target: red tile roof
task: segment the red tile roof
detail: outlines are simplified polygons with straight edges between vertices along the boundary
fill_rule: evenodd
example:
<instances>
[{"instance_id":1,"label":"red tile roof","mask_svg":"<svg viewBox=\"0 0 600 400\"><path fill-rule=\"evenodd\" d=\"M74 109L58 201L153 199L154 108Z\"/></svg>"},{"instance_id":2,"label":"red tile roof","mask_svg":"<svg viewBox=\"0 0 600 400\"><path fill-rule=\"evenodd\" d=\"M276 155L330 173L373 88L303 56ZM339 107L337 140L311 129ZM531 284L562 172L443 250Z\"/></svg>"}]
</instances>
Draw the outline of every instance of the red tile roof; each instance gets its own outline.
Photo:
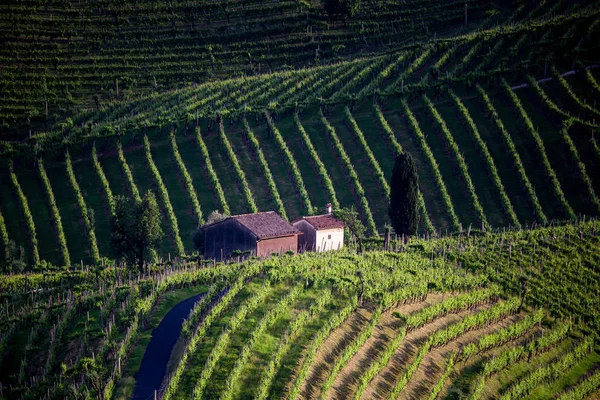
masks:
<instances>
[{"instance_id":1,"label":"red tile roof","mask_svg":"<svg viewBox=\"0 0 600 400\"><path fill-rule=\"evenodd\" d=\"M325 214L323 215L311 216L303 217L302 220L304 220L314 227L317 230L327 229L342 228L346 225L341 221L335 218L330 214Z\"/></svg>"},{"instance_id":2,"label":"red tile roof","mask_svg":"<svg viewBox=\"0 0 600 400\"><path fill-rule=\"evenodd\" d=\"M269 211L252 214L243 214L230 217L238 222L256 235L258 239L263 239L283 236L287 236L295 234L301 234L301 232L288 222L283 219L275 211Z\"/></svg>"}]
</instances>

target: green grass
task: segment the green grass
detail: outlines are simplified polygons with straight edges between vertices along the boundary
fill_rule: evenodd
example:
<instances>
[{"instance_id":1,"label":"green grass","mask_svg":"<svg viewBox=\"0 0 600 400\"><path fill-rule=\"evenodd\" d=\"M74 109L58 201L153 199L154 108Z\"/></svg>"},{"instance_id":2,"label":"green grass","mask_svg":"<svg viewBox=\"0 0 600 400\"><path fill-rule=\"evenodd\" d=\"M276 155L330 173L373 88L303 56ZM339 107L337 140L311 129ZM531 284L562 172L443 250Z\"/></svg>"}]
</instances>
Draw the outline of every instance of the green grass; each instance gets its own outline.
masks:
<instances>
[{"instance_id":1,"label":"green grass","mask_svg":"<svg viewBox=\"0 0 600 400\"><path fill-rule=\"evenodd\" d=\"M302 124L326 169L333 183L336 194L341 207L349 207L354 205L357 210L360 210L359 203L353 191L348 189L353 186L345 169L345 167L334 146L330 141L319 117L318 109L314 109L308 110L299 116Z\"/></svg>"},{"instance_id":2,"label":"green grass","mask_svg":"<svg viewBox=\"0 0 600 400\"><path fill-rule=\"evenodd\" d=\"M85 225L74 191L68 179L65 163L60 164L50 165L45 165L46 171L52 187L61 218L64 231L70 254L71 262L77 265L82 259L84 263L92 262L87 231ZM26 193L31 210L39 206L34 204L41 196L35 194L35 192ZM38 241L48 240L48 238L38 234ZM41 223L36 221L36 231ZM90 166L92 172L93 171L92 166Z\"/></svg>"},{"instance_id":3,"label":"green grass","mask_svg":"<svg viewBox=\"0 0 600 400\"><path fill-rule=\"evenodd\" d=\"M507 214L506 216L500 197L500 194L490 177L489 168L485 159L479 150L477 142L473 139L471 129L456 106L445 96L436 108L446 123L453 137L456 142L465 161L477 195L489 223L493 227L498 227L510 224Z\"/></svg>"},{"instance_id":4,"label":"green grass","mask_svg":"<svg viewBox=\"0 0 600 400\"><path fill-rule=\"evenodd\" d=\"M276 210L276 206L271 193L266 179L261 168L257 157L253 152L250 144L245 136L245 132L239 126L226 129L226 134L239 162L243 166L245 174L249 187L253 194L257 207L259 211L267 211Z\"/></svg>"},{"instance_id":5,"label":"green grass","mask_svg":"<svg viewBox=\"0 0 600 400\"><path fill-rule=\"evenodd\" d=\"M365 192L374 219L378 229L383 232L383 225L389 221L387 213L387 209L389 205L385 192L374 172L367 155L364 151L359 141L346 121L343 107L336 107L328 118L330 124L334 127L346 153L348 154Z\"/></svg>"},{"instance_id":6,"label":"green grass","mask_svg":"<svg viewBox=\"0 0 600 400\"><path fill-rule=\"evenodd\" d=\"M63 260L57 238L56 230L50 210L47 196L37 169L23 165L15 169L15 171L21 188L27 199L30 210L34 220L38 241L38 249L41 259L46 259L56 265L62 265ZM61 188L55 184L54 180L50 180L53 192L56 199L61 217L62 224L65 229L65 235L67 230L66 224L72 222L72 216L69 214L68 209L64 209L59 201L60 197L64 199L64 194L57 191ZM69 239L74 240L72 231L71 236L67 236L67 245L71 253L71 246L75 249L83 243L79 242L69 242ZM79 259L76 254L70 254L72 262L77 262ZM47 175L51 177L51 172L47 168ZM11 219L10 213L5 219ZM63 179L66 180L66 170Z\"/></svg>"},{"instance_id":7,"label":"green grass","mask_svg":"<svg viewBox=\"0 0 600 400\"><path fill-rule=\"evenodd\" d=\"M260 122L256 125L253 120L248 120L249 124L261 146L265 158L270 167L273 178L277 186L280 196L285 207L288 218L292 221L304 215L304 206L291 169L287 164L283 153L269 131L267 123L262 117L259 117ZM273 120L284 140L291 133L282 131L279 125L278 121ZM297 162L296 150L292 148L289 148ZM310 187L306 187L307 191L311 198L312 191Z\"/></svg>"},{"instance_id":8,"label":"green grass","mask_svg":"<svg viewBox=\"0 0 600 400\"><path fill-rule=\"evenodd\" d=\"M164 184L169 194L169 199L176 217L182 241L186 252L193 251L192 235L199 225L184 181L180 173L172 152L171 145L167 138L168 133L164 132L160 141L154 139L151 143L153 160L156 166L159 171Z\"/></svg>"},{"instance_id":9,"label":"green grass","mask_svg":"<svg viewBox=\"0 0 600 400\"><path fill-rule=\"evenodd\" d=\"M419 176L419 183L421 191L423 195L427 210L431 217L434 226L436 230L444 232L451 228L451 223L446 210L445 205L435 181L433 171L425 154L421 151L418 140L408 124L408 120L405 115L401 114L401 107L397 104L388 109L382 108L382 111L388 123L394 132L397 140L404 150L411 154L415 162ZM391 143L387 145L391 148Z\"/></svg>"},{"instance_id":10,"label":"green grass","mask_svg":"<svg viewBox=\"0 0 600 400\"><path fill-rule=\"evenodd\" d=\"M159 207L162 215L161 224L164 234L164 238L157 249L158 253L165 257L169 254L176 254L175 246L170 224L164 206L157 190L158 186L148 166L143 145L143 137L138 136L134 145L128 147L124 146L124 154L136 185L142 197L148 190L152 190L156 196ZM158 158L153 155L153 159ZM163 182L166 180L163 176Z\"/></svg>"},{"instance_id":11,"label":"green grass","mask_svg":"<svg viewBox=\"0 0 600 400\"><path fill-rule=\"evenodd\" d=\"M552 131L562 128L561 123L562 119L556 117L556 114L548 112L538 100L535 93L531 90L521 90L516 92L523 105L534 125L537 129L544 143L547 155L551 165L555 172L567 201L576 214L594 214L593 204L587 200L586 190L580 190L584 185L579 177L578 168L569 151L567 145L562 139L560 135Z\"/></svg>"},{"instance_id":12,"label":"green grass","mask_svg":"<svg viewBox=\"0 0 600 400\"><path fill-rule=\"evenodd\" d=\"M88 212L93 209L95 224L95 230L99 251L102 256L110 253L109 239L110 237L110 223L109 225L110 212L108 202L98 176L95 170L91 157L79 159L73 159L73 168L75 172L76 178L87 206Z\"/></svg>"},{"instance_id":13,"label":"green grass","mask_svg":"<svg viewBox=\"0 0 600 400\"><path fill-rule=\"evenodd\" d=\"M600 354L595 351L584 358L572 368L564 373L558 380L540 385L525 399L530 400L542 400L553 399L555 394L563 391L567 388L576 384L579 379L588 373L591 369L600 364Z\"/></svg>"},{"instance_id":14,"label":"green grass","mask_svg":"<svg viewBox=\"0 0 600 400\"><path fill-rule=\"evenodd\" d=\"M206 172L204 161L198 144L195 139L194 133L190 128L185 136L182 131L177 134L177 141L179 152L183 161L184 162L193 181L202 212L205 218L214 210L219 208L217 199Z\"/></svg>"},{"instance_id":15,"label":"green grass","mask_svg":"<svg viewBox=\"0 0 600 400\"><path fill-rule=\"evenodd\" d=\"M305 145L300 133L297 128L292 114L282 118L277 121L278 128L286 144L292 153L301 173L313 206L317 208L317 214L324 212L324 206L331 201L329 194L322 179L319 174L316 166L313 161L309 152ZM280 168L277 163L271 167L271 172L275 175L275 170ZM334 185L334 189L337 196L337 191ZM298 214L294 209L294 215Z\"/></svg>"},{"instance_id":16,"label":"green grass","mask_svg":"<svg viewBox=\"0 0 600 400\"><path fill-rule=\"evenodd\" d=\"M475 100L466 100L463 102L467 108L477 127L482 139L486 144L491 155L497 167L498 173L517 216L520 222L526 224L533 222L534 214L534 207L522 183L517 171L514 160L508 152L500 131L491 119L487 117L485 107L481 100L478 96Z\"/></svg>"},{"instance_id":17,"label":"green grass","mask_svg":"<svg viewBox=\"0 0 600 400\"><path fill-rule=\"evenodd\" d=\"M527 129L518 112L512 105L512 101L507 94L501 91L498 93L487 93L493 97L499 116L510 135L521 158L525 171L535 190L542 208L548 219L557 218L562 218L564 215L562 208L550 184L538 154L536 144Z\"/></svg>"},{"instance_id":18,"label":"green grass","mask_svg":"<svg viewBox=\"0 0 600 400\"><path fill-rule=\"evenodd\" d=\"M463 179L457 162L452 155L452 151L446 141L440 127L425 107L425 105L422 101L411 105L414 113L424 134L427 138L427 142L438 164L456 213L464 229L466 229L470 224L476 227L480 226L476 212L472 205L471 199L466 184Z\"/></svg>"},{"instance_id":19,"label":"green grass","mask_svg":"<svg viewBox=\"0 0 600 400\"><path fill-rule=\"evenodd\" d=\"M228 158L227 154L218 136L217 127L213 127L212 132L202 131L203 138L208 149L211 162L225 193L226 200L229 205L232 214L241 214L249 212L243 193L241 189L232 165ZM225 125L226 133L229 128Z\"/></svg>"}]
</instances>

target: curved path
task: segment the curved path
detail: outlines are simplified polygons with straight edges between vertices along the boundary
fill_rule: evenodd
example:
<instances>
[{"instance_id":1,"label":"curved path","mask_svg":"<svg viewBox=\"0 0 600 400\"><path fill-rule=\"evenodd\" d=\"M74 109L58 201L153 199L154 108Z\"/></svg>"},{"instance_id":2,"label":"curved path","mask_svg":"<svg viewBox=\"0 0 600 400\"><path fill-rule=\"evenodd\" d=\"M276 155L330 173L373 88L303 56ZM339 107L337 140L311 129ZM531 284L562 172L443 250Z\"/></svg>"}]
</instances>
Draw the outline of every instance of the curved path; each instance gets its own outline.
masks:
<instances>
[{"instance_id":1,"label":"curved path","mask_svg":"<svg viewBox=\"0 0 600 400\"><path fill-rule=\"evenodd\" d=\"M154 391L158 391L163 380L172 350L180 335L183 322L195 304L206 293L202 293L189 298L175 305L164 317L158 326L153 330L151 339L145 351L140 368L135 376L136 383L132 400L142 400L153 399Z\"/></svg>"}]
</instances>

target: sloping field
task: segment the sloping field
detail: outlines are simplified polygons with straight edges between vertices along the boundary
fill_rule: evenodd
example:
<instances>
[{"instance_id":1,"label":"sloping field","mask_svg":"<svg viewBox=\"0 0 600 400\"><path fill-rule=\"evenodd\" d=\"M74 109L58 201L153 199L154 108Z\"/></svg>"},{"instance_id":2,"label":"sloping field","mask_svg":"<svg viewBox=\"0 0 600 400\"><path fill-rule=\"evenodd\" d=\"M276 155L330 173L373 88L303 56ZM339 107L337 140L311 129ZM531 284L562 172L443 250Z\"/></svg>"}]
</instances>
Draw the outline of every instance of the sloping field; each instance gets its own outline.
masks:
<instances>
[{"instance_id":1,"label":"sloping field","mask_svg":"<svg viewBox=\"0 0 600 400\"><path fill-rule=\"evenodd\" d=\"M599 308L598 268L600 224L595 220L563 226L416 241L397 254L375 251L358 256L348 251L277 257L267 260L200 268L192 262L158 265L150 275L130 280L126 268L101 269L98 276L86 270L64 273L3 276L0 283L7 307L2 307L1 365L4 398L64 398L78 392L89 398L131 398L135 376L153 328L176 302L203 292L181 327L181 335L157 396L164 399L237 398L390 399L584 398L598 392L597 370L600 365L600 349L595 341L600 321Z\"/></svg>"}]
</instances>

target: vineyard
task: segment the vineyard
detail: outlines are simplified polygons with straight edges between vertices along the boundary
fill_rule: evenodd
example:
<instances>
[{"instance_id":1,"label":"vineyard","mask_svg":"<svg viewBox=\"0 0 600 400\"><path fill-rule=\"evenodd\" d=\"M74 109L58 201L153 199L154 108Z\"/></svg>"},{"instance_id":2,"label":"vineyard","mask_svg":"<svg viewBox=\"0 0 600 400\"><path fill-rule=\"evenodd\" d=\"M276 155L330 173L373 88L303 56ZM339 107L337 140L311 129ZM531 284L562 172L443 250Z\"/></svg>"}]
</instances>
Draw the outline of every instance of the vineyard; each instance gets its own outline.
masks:
<instances>
[{"instance_id":1,"label":"vineyard","mask_svg":"<svg viewBox=\"0 0 600 400\"><path fill-rule=\"evenodd\" d=\"M600 394L600 140L600 3L590 0L561 1L431 0L362 0L356 14L335 20L318 0L114 1L17 0L0 5L0 374L0 399L280 399L596 399ZM364 253L349 243L342 251L229 260L228 264L201 259L191 237L215 209L227 215L274 211L287 221L322 213L327 202L335 209L354 207L365 228ZM114 258L110 225L121 195L138 203L150 190L156 195L164 236L140 273ZM388 226L392 171L397 153L410 152L419 174L418 233L405 242L403 237L380 238ZM162 370L156 377L144 371L162 329L173 339L159 343Z\"/></svg>"},{"instance_id":2,"label":"vineyard","mask_svg":"<svg viewBox=\"0 0 600 400\"><path fill-rule=\"evenodd\" d=\"M458 16L448 2L409 2L401 13L392 16L388 2L363 3L361 14L347 23L331 22L310 4L236 1L190 9L182 3L169 3L171 17L155 22L157 6L139 5L126 30L121 14L130 6L110 3L103 16L58 4L35 8L39 13L2 28L10 45L3 48L19 59L3 70L6 107L0 145L0 230L2 234L3 263L34 266L96 263L111 256L109 245L109 220L115 195L139 198L150 188L158 195L166 238L156 252L163 258L193 253L191 234L212 210L234 214L274 210L289 220L319 212L328 201L339 207L355 206L370 235L377 235L388 221L389 182L395 153L406 150L415 158L420 178L420 234L444 235L470 228L481 230L539 224L600 213L598 169L600 153L596 132L600 123L598 43L600 9L592 2L533 5L522 3L511 9L484 2L467 3L472 23L450 23ZM179 37L178 57L183 83L153 72L158 88L133 90L121 77L119 95L113 93L96 107L86 107L86 90L107 85L97 76L127 76L133 72L118 65L115 58L136 70L135 60L151 63L141 68L149 73L167 62L163 56L145 57L146 34L166 43ZM87 74L71 92L77 106L55 112L52 117L33 116L9 93L26 93L23 88L11 88L17 81L35 85L37 80L14 80L15 76L27 76L45 68L46 99L59 97L64 74ZM292 40L306 40L291 33L280 49L296 68L290 70L276 60L276 36L301 15L327 31L327 48L321 30L311 31L322 57L317 65L303 61L303 49ZM281 26L260 39L273 53L252 56L251 67L239 64L239 30L248 33L266 7L281 16ZM98 19L100 25L73 24L61 34L73 38L50 51L45 43L28 41L34 21L41 37L54 37L56 26L67 15ZM184 38L196 31L207 41L227 25L211 61L186 60L183 53L202 46ZM366 42L370 51L354 57L334 56L330 51L343 39L353 53ZM426 6L431 19L420 18L419 26L402 26L409 31L399 34L395 20L420 16ZM92 59L85 55L84 46L112 49ZM92 29L98 30L100 42L74 40ZM433 22L442 29L447 22L449 31L424 38ZM205 82L200 77L212 69L226 76ZM35 5L24 1L12 9L13 17ZM270 60L271 71L255 71L261 57ZM182 19L188 13L209 18L200 24ZM137 37L135 50L118 45L131 36ZM350 40L359 22L364 40ZM26 101L33 101L40 90L31 88ZM47 62L60 63L58 71L44 67ZM70 54L69 64L61 64L63 50ZM45 111L40 97L35 113ZM373 15L382 16L376 24Z\"/></svg>"},{"instance_id":3,"label":"vineyard","mask_svg":"<svg viewBox=\"0 0 600 400\"><path fill-rule=\"evenodd\" d=\"M172 305L188 297L199 295L180 328L181 336L162 381L135 393L136 398L152 397L155 389L163 399L216 398L297 398L474 399L536 397L584 398L597 392L600 351L596 334L600 328L598 270L600 223L595 219L561 226L483 234L465 234L438 239L393 243L394 252L372 251L358 256L350 250L320 254L310 253L207 267L194 263L177 262L157 265L144 276L134 278L128 270L113 266L95 270L85 268L69 272L4 276L0 281L3 295L1 348L2 392L4 398L131 398L138 369L151 332Z\"/></svg>"}]
</instances>

